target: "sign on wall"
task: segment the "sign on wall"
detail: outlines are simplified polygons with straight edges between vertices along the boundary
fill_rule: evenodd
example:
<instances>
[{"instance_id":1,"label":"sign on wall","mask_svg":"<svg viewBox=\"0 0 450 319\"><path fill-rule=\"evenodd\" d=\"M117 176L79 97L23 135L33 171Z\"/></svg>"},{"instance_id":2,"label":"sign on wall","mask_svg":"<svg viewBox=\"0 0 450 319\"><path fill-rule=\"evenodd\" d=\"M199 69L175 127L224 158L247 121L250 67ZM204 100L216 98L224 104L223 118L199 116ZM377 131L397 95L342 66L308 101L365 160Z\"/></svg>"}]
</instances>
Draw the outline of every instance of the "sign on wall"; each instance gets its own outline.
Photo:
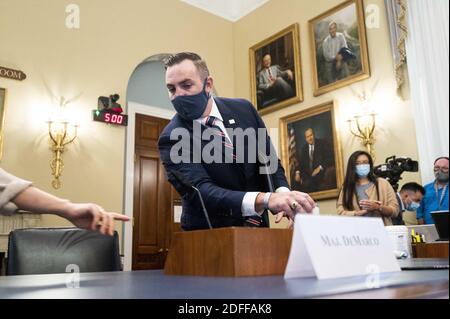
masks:
<instances>
[{"instance_id":1,"label":"sign on wall","mask_svg":"<svg viewBox=\"0 0 450 319\"><path fill-rule=\"evenodd\" d=\"M19 70L10 69L5 67L0 66L0 77L21 81L25 79L26 79L26 74L23 72Z\"/></svg>"}]
</instances>

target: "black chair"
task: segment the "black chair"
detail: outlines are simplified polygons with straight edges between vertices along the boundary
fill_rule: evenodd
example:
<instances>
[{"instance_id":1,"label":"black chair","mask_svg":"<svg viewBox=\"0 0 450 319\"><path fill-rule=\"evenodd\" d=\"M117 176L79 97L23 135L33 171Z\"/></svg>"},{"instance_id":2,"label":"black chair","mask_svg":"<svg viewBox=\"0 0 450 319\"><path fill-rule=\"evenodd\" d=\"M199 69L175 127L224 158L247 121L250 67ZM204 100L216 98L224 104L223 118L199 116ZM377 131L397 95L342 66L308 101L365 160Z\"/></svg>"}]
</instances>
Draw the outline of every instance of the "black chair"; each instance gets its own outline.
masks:
<instances>
[{"instance_id":1,"label":"black chair","mask_svg":"<svg viewBox=\"0 0 450 319\"><path fill-rule=\"evenodd\" d=\"M75 228L31 228L29 229L18 229L11 232L9 236L8 249L8 257L6 275L50 274L54 273L79 272L96 272L119 271L121 270L118 235L115 231L113 236L107 236L96 232Z\"/></svg>"}]
</instances>

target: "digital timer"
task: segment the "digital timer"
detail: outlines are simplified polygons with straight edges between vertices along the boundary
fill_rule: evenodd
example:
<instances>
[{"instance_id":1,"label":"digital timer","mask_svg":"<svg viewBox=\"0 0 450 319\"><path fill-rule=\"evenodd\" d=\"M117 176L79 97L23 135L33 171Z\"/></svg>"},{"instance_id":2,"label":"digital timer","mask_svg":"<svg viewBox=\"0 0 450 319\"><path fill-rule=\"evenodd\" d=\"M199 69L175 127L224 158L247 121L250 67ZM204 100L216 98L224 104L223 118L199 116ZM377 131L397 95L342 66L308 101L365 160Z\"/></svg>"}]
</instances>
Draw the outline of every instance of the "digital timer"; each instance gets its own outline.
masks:
<instances>
[{"instance_id":1,"label":"digital timer","mask_svg":"<svg viewBox=\"0 0 450 319\"><path fill-rule=\"evenodd\" d=\"M93 120L110 124L118 125L127 126L128 120L128 116L124 114L119 114L112 112L105 111L93 110Z\"/></svg>"}]
</instances>

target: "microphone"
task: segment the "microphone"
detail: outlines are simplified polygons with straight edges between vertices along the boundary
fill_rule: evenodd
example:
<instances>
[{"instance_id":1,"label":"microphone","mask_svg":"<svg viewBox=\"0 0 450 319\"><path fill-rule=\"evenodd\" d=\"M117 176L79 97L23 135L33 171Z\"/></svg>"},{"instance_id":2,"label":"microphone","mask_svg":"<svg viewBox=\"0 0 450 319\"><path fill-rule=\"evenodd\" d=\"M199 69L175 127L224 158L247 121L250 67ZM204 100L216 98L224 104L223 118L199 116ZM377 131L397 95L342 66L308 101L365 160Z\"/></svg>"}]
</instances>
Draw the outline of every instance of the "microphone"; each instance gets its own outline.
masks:
<instances>
[{"instance_id":1,"label":"microphone","mask_svg":"<svg viewBox=\"0 0 450 319\"><path fill-rule=\"evenodd\" d=\"M265 173L267 180L267 182L270 194L275 192L272 179L272 176L271 176L268 164L269 161L266 155L260 151L258 153L258 158L261 164L262 163L264 166ZM263 215L263 219L264 219L267 225L267 227L271 227L268 225L270 225L269 218L265 212Z\"/></svg>"},{"instance_id":2,"label":"microphone","mask_svg":"<svg viewBox=\"0 0 450 319\"><path fill-rule=\"evenodd\" d=\"M259 151L258 154L259 161L264 165L265 174L267 179L268 189L269 187L269 192L274 193L274 188L271 174L270 173L269 167L267 164L269 161L266 155L263 153Z\"/></svg>"},{"instance_id":3,"label":"microphone","mask_svg":"<svg viewBox=\"0 0 450 319\"><path fill-rule=\"evenodd\" d=\"M173 170L175 171L171 171L171 172L177 180L182 186L186 188L195 190L200 200L205 218L207 222L209 229L213 228L210 221L208 212L207 212L201 193L198 188L197 188L190 183L180 172Z\"/></svg>"}]
</instances>

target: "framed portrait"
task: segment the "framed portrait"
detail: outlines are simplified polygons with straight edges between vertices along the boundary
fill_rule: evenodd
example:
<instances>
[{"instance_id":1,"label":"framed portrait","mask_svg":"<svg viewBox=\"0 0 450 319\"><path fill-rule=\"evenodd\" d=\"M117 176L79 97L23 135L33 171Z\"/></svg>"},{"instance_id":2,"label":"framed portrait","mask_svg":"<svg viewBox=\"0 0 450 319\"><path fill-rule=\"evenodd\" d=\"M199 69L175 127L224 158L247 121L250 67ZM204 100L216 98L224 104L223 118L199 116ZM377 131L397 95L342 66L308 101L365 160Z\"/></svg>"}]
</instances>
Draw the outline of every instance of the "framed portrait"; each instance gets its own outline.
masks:
<instances>
[{"instance_id":1,"label":"framed portrait","mask_svg":"<svg viewBox=\"0 0 450 319\"><path fill-rule=\"evenodd\" d=\"M6 94L7 92L5 88L0 88L0 160L2 159L3 151L3 131L5 114L6 106Z\"/></svg>"},{"instance_id":2,"label":"framed portrait","mask_svg":"<svg viewBox=\"0 0 450 319\"><path fill-rule=\"evenodd\" d=\"M249 51L250 57L250 70L251 98L253 104L261 115L274 111L289 105L303 101L302 80L300 62L299 35L299 28L298 24L294 24L263 41L251 47Z\"/></svg>"},{"instance_id":3,"label":"framed portrait","mask_svg":"<svg viewBox=\"0 0 450 319\"><path fill-rule=\"evenodd\" d=\"M362 0L349 0L331 9L309 21L309 31L310 35L313 66L314 97L336 89L370 77L370 72L367 45L363 5Z\"/></svg>"},{"instance_id":4,"label":"framed portrait","mask_svg":"<svg viewBox=\"0 0 450 319\"><path fill-rule=\"evenodd\" d=\"M338 133L336 129L335 120L334 102L328 102L303 111L284 117L280 119L280 125L281 133L280 137L282 162L286 172L291 189L308 193L313 199L319 199L336 198L343 182L343 168L341 150Z\"/></svg>"}]
</instances>

